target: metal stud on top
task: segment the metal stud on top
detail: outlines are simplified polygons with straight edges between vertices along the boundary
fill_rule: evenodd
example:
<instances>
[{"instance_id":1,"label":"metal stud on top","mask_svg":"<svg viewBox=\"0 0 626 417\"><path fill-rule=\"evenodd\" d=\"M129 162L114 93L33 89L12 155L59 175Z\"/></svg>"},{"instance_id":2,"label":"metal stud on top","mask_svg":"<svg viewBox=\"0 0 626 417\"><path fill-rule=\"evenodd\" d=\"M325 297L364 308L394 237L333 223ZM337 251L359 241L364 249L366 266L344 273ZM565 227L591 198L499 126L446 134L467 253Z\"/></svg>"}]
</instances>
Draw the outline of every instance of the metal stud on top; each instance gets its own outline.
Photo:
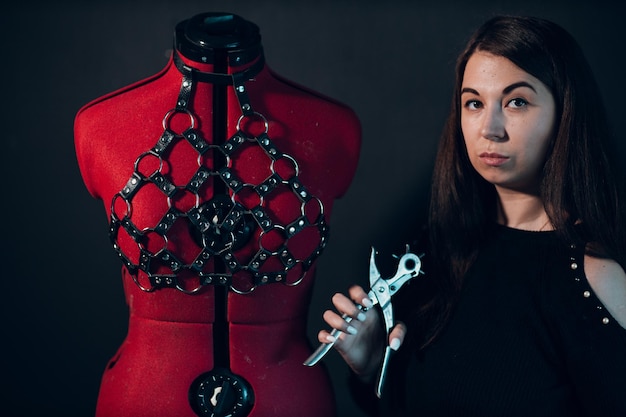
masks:
<instances>
[{"instance_id":1,"label":"metal stud on top","mask_svg":"<svg viewBox=\"0 0 626 417\"><path fill-rule=\"evenodd\" d=\"M263 66L262 60L242 73L232 75L203 73L187 66L175 55L175 63L183 75L176 107L168 111L163 118L163 132L153 147L139 156L135 162L134 171L124 187L112 200L109 233L114 249L139 287L146 292L167 287L194 294L206 285L224 285L238 293L249 293L258 286L273 283L292 285L299 284L327 244L328 230L322 202L308 191L299 178L300 168L295 158L280 151L269 135L269 123L266 117L252 109L244 83L252 78ZM233 85L242 113L236 124L236 132L221 145L209 143L197 128L200 119L188 106L196 78L208 79L212 82ZM134 200L148 184L155 185L165 200L164 211L153 225L138 227L133 217ZM255 182L239 178L234 165L245 144L259 147L267 158L269 175ZM195 153L196 171L185 184L176 184L164 167L169 166L168 153L175 145L187 142ZM272 197L283 193L293 194L300 215L285 224L280 224L268 204ZM195 242L197 254L189 259L190 244L186 244L184 252L171 237L173 228L180 234L180 223L187 225L189 241ZM315 240L306 254L294 254L291 247L293 239L307 230L306 241ZM203 185L210 180L223 183L224 195L215 194L208 200L200 195ZM188 118L188 126L181 132L175 132L171 126L172 119L180 114ZM244 129L244 121L262 123L262 133L252 134ZM244 246L253 253L242 256L240 251ZM210 157L210 161L222 160L223 164L207 163ZM158 204L151 204L151 210L157 210ZM133 243L138 254L131 254ZM215 265L225 269L216 273ZM119 244L122 238L127 245Z\"/></svg>"}]
</instances>

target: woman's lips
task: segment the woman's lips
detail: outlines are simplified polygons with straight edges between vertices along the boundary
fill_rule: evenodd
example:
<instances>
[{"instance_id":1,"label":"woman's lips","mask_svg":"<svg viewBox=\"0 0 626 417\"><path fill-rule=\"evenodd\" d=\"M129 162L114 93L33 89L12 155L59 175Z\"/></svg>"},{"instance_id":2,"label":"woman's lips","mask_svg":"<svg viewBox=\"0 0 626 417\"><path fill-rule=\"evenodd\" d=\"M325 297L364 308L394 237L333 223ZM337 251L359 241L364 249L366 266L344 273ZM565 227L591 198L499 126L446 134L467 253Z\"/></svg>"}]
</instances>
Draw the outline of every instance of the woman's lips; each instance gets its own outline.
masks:
<instances>
[{"instance_id":1,"label":"woman's lips","mask_svg":"<svg viewBox=\"0 0 626 417\"><path fill-rule=\"evenodd\" d=\"M494 153L488 153L484 152L486 153L481 153L479 156L480 158L486 165L495 167L500 166L509 160L509 157L500 154Z\"/></svg>"}]
</instances>

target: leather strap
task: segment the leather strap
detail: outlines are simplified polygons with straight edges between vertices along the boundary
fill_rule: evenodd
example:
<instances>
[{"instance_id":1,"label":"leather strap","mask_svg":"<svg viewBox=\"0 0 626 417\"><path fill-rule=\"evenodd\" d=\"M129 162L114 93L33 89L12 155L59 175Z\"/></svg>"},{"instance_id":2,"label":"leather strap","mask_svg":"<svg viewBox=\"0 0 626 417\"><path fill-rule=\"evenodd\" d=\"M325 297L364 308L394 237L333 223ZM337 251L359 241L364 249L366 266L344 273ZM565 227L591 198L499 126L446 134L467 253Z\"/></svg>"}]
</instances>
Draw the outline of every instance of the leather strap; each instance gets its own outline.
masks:
<instances>
[{"instance_id":1,"label":"leather strap","mask_svg":"<svg viewBox=\"0 0 626 417\"><path fill-rule=\"evenodd\" d=\"M182 60L177 51L174 51L173 58L175 65L180 72L185 75L188 75L198 81L222 85L234 85L253 79L263 68L265 64L264 56L262 53L256 62L243 71L232 74L226 74L205 72L186 65ZM242 80L235 83L235 79Z\"/></svg>"}]
</instances>

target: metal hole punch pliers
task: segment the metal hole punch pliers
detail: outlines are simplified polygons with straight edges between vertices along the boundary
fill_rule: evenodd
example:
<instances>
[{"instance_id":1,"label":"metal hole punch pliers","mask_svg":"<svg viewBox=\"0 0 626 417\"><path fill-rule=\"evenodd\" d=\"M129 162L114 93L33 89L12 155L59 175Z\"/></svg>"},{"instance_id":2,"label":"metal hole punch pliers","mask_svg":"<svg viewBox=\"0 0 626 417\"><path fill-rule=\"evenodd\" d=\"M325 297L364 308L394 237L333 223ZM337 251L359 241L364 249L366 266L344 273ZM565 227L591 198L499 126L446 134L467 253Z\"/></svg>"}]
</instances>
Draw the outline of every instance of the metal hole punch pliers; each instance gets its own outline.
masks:
<instances>
[{"instance_id":1,"label":"metal hole punch pliers","mask_svg":"<svg viewBox=\"0 0 626 417\"><path fill-rule=\"evenodd\" d=\"M376 395L380 398L382 394L382 388L384 384L388 362L391 355L392 351L388 344L388 337L391 330L394 325L393 308L391 301L391 297L407 282L412 278L416 277L421 271L421 261L419 256L409 252L409 247L407 245L405 254L399 259L397 271L393 277L386 279L382 278L376 264L375 260L376 250L372 248L370 259L370 288L368 295L373 305L378 305L382 311L387 337L385 343L386 347L376 387ZM327 354L333 346L334 342L330 343L322 343L317 349L303 364L307 366L313 366ZM330 333L333 337L337 338L342 331L335 329ZM342 316L348 324L353 318L345 314ZM366 310L360 305L356 305L359 309Z\"/></svg>"}]
</instances>

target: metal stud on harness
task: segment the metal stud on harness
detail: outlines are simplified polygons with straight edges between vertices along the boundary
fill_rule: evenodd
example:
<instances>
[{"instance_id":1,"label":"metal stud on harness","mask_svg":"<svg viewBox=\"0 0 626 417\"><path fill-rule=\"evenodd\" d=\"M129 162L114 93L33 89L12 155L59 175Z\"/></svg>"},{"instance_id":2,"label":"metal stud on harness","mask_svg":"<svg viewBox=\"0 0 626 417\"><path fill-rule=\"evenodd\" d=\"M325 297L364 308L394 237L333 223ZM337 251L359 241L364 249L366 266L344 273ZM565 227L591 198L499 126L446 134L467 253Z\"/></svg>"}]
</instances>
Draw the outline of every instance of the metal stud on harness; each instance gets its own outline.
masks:
<instances>
[{"instance_id":1,"label":"metal stud on harness","mask_svg":"<svg viewBox=\"0 0 626 417\"><path fill-rule=\"evenodd\" d=\"M249 101L245 83L251 79L263 68L264 62L262 57L248 69L231 75L201 72L187 66L175 53L174 62L183 75L179 96L175 107L166 113L163 120L163 132L153 147L137 158L134 171L123 189L115 195L112 202L109 235L116 251L138 286L145 292L167 287L193 294L206 285L223 285L238 293L249 293L259 286L271 283L298 285L327 244L328 230L321 199L311 195L299 178L300 168L295 158L279 150L268 134L269 123L263 115L253 110ZM197 117L188 106L196 80L219 84L233 85L242 113L237 123L236 132L222 144L210 144L197 128ZM167 209L155 224L140 229L133 221L133 198L148 184L154 184L167 201ZM197 170L187 183L177 184L162 170L169 151L176 142L186 142L196 151ZM270 175L257 182L243 181L232 167L243 145L259 147L267 157ZM266 202L277 193L292 193L299 205L299 215L287 224L280 224L274 220ZM197 252L191 261L187 261L174 249L168 232L177 222L187 222L190 236L196 242ZM313 230L317 240L315 247L307 256L297 257L289 248L289 241L305 229ZM226 188L226 195L216 195L209 201L203 201L198 191L211 179ZM137 247L138 257L134 259L124 251L119 242L121 234L126 234ZM190 125L181 133L174 132L169 125L175 115L187 116ZM190 207L179 207L174 203L178 195L191 195L194 202ZM249 122L262 123L264 131L254 136L243 127ZM217 155L226 162L220 167L212 167L202 161L211 155ZM254 254L246 259L239 259L237 250L245 245L254 247ZM216 272L207 266L213 260L225 265L224 272ZM234 274L248 276L249 280L244 286L233 281ZM141 168L145 159L153 159L150 173ZM156 249L152 249L145 243L149 240L161 242ZM191 282L187 278L182 283L181 272L193 277ZM269 237L282 243L268 245ZM287 280L289 271L298 278ZM255 197L246 199L243 195Z\"/></svg>"}]
</instances>

